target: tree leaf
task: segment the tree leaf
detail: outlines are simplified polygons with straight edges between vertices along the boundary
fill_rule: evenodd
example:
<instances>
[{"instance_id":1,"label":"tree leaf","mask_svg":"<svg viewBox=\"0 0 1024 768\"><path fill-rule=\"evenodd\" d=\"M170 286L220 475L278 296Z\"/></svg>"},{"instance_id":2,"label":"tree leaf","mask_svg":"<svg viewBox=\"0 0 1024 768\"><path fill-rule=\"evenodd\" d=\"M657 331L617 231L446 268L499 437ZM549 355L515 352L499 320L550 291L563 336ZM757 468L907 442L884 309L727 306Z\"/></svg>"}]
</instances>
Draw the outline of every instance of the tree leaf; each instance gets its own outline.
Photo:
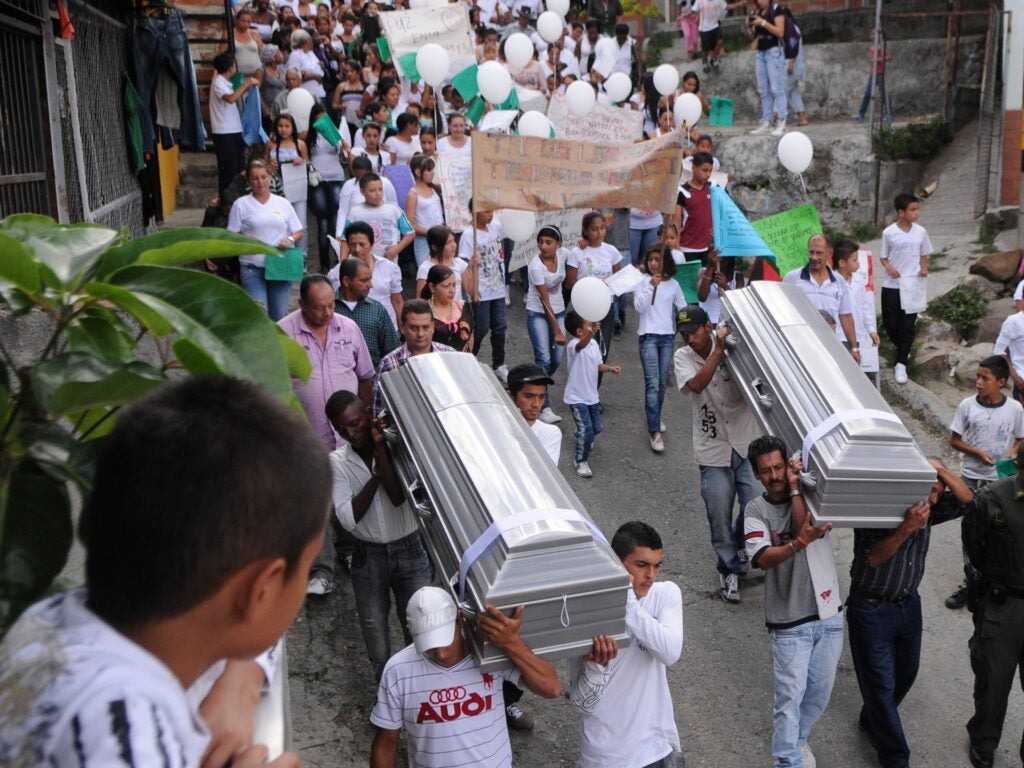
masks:
<instances>
[{"instance_id":1,"label":"tree leaf","mask_svg":"<svg viewBox=\"0 0 1024 768\"><path fill-rule=\"evenodd\" d=\"M0 487L0 520L4 521L0 544L0 597L9 604L8 615L3 617L3 626L9 625L20 612L43 594L65 565L72 540L71 503L65 483L48 475L30 458L18 463L8 484Z\"/></svg>"},{"instance_id":2,"label":"tree leaf","mask_svg":"<svg viewBox=\"0 0 1024 768\"><path fill-rule=\"evenodd\" d=\"M164 266L174 266L203 260L255 254L278 255L278 250L255 239L216 228L182 228L150 234L118 245L108 250L98 264L94 273L97 278L105 279L118 269L135 264L146 264Z\"/></svg>"},{"instance_id":3,"label":"tree leaf","mask_svg":"<svg viewBox=\"0 0 1024 768\"><path fill-rule=\"evenodd\" d=\"M157 337L165 337L175 329L172 325L160 312L135 295L131 291L121 287L101 282L92 282L83 287L86 293L96 298L104 299L130 315ZM202 273L193 272L192 274L201 275Z\"/></svg>"},{"instance_id":4,"label":"tree leaf","mask_svg":"<svg viewBox=\"0 0 1024 768\"><path fill-rule=\"evenodd\" d=\"M15 214L0 221L0 229L8 236L21 243L24 249L49 269L64 288L75 288L81 283L87 271L98 261L100 257L120 236L116 231L95 224L81 223L70 225L60 225L48 217L31 214Z\"/></svg>"},{"instance_id":5,"label":"tree leaf","mask_svg":"<svg viewBox=\"0 0 1024 768\"><path fill-rule=\"evenodd\" d=\"M183 365L198 365L197 372L210 372L211 362L221 373L260 384L288 403L295 403L284 350L278 339L278 330L263 310L239 286L208 274L172 267L139 265L123 268L109 277L109 285L127 292L152 312L161 316L194 347L184 347ZM202 361L195 350L202 350Z\"/></svg>"},{"instance_id":6,"label":"tree leaf","mask_svg":"<svg viewBox=\"0 0 1024 768\"><path fill-rule=\"evenodd\" d=\"M34 260L28 250L18 241L4 232L0 232L0 252L4 253L0 261L0 281L5 282L27 293L32 294L38 292L42 286L39 266Z\"/></svg>"},{"instance_id":7,"label":"tree leaf","mask_svg":"<svg viewBox=\"0 0 1024 768\"><path fill-rule=\"evenodd\" d=\"M166 380L162 371L140 361L134 361L121 365L115 365L90 353L77 351L64 353L32 366L31 377L33 391L40 404L54 416L60 416L101 406L122 405L133 401Z\"/></svg>"},{"instance_id":8,"label":"tree leaf","mask_svg":"<svg viewBox=\"0 0 1024 768\"><path fill-rule=\"evenodd\" d=\"M71 322L64 331L69 350L74 351L88 352L112 364L124 364L134 359L134 340L127 327L119 318L110 313L114 320L110 320L96 314L84 314Z\"/></svg>"},{"instance_id":9,"label":"tree leaf","mask_svg":"<svg viewBox=\"0 0 1024 768\"><path fill-rule=\"evenodd\" d=\"M307 382L312 371L312 365L305 349L297 342L286 334L280 327L275 325L279 333L279 340L284 351L288 368L289 375L302 381Z\"/></svg>"}]
</instances>

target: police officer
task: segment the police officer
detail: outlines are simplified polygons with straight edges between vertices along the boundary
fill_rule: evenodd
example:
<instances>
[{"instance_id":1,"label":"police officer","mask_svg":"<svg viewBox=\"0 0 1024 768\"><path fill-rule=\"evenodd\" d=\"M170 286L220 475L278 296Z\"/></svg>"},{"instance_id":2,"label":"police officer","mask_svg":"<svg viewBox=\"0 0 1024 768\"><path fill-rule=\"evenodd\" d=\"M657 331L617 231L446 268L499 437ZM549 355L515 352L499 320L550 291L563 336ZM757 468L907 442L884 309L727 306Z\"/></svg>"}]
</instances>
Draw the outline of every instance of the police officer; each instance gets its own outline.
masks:
<instances>
[{"instance_id":1,"label":"police officer","mask_svg":"<svg viewBox=\"0 0 1024 768\"><path fill-rule=\"evenodd\" d=\"M965 512L962 528L964 546L971 563L981 574L981 578L969 585L968 607L972 610L975 630L969 644L971 665L975 675L974 695L975 713L966 725L970 739L969 759L974 768L991 768L1006 712L1008 695L1024 652L1024 519L1024 444L1018 450L1016 460L1018 475L991 483L977 493L977 502ZM1024 737L1019 751L1024 761Z\"/></svg>"}]
</instances>

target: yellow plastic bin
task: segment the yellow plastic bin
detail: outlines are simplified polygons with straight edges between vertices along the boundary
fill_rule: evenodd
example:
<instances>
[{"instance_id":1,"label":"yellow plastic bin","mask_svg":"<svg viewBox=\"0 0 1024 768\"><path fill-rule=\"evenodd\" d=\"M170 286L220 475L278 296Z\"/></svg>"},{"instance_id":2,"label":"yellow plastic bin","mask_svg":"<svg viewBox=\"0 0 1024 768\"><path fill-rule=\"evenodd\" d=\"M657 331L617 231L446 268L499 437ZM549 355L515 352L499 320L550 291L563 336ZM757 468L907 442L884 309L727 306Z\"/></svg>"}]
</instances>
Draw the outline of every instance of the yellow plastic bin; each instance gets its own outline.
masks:
<instances>
[{"instance_id":1,"label":"yellow plastic bin","mask_svg":"<svg viewBox=\"0 0 1024 768\"><path fill-rule=\"evenodd\" d=\"M734 104L732 99L712 97L710 100L710 107L709 124L715 126L733 126Z\"/></svg>"}]
</instances>

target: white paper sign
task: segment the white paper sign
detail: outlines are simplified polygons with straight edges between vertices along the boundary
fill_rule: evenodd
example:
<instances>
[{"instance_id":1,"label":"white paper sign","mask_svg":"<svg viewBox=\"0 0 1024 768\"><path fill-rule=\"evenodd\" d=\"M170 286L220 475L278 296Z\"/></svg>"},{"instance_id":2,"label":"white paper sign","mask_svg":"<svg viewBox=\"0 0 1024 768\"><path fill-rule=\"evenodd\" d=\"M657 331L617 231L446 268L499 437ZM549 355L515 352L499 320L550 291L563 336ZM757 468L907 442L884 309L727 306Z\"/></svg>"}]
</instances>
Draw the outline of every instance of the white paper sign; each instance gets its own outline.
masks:
<instances>
[{"instance_id":1,"label":"white paper sign","mask_svg":"<svg viewBox=\"0 0 1024 768\"><path fill-rule=\"evenodd\" d=\"M438 155L435 167L434 183L440 185L442 192L442 201L444 206L446 225L455 232L467 231L472 225L472 218L469 211L469 201L472 195L472 162L470 157L443 154Z\"/></svg>"},{"instance_id":2,"label":"white paper sign","mask_svg":"<svg viewBox=\"0 0 1024 768\"><path fill-rule=\"evenodd\" d=\"M555 137L561 139L571 139L600 144L630 144L643 138L643 117L641 112L605 104L597 103L584 119L578 118L570 113L563 94L556 92L550 100L547 115L555 129Z\"/></svg>"},{"instance_id":3,"label":"white paper sign","mask_svg":"<svg viewBox=\"0 0 1024 768\"><path fill-rule=\"evenodd\" d=\"M904 313L913 314L925 311L927 307L927 277L918 275L911 276L901 276L899 280L900 284L899 288L901 308Z\"/></svg>"},{"instance_id":4,"label":"white paper sign","mask_svg":"<svg viewBox=\"0 0 1024 768\"><path fill-rule=\"evenodd\" d=\"M306 202L308 193L308 184L306 164L297 165L290 163L281 163L280 169L284 196L289 202Z\"/></svg>"},{"instance_id":5,"label":"white paper sign","mask_svg":"<svg viewBox=\"0 0 1024 768\"><path fill-rule=\"evenodd\" d=\"M435 43L446 49L452 61L464 56L473 56L475 52L471 33L467 6L460 3L434 7L381 13L378 17L382 31L388 42L394 61L404 54L417 52L426 43Z\"/></svg>"},{"instance_id":6,"label":"white paper sign","mask_svg":"<svg viewBox=\"0 0 1024 768\"><path fill-rule=\"evenodd\" d=\"M879 371L879 347L873 345L869 336L862 339L858 339L858 344L860 347L860 369L866 373L875 373Z\"/></svg>"},{"instance_id":7,"label":"white paper sign","mask_svg":"<svg viewBox=\"0 0 1024 768\"><path fill-rule=\"evenodd\" d=\"M478 125L478 130L485 132L496 132L507 133L512 123L519 114L519 110L492 110L484 115L481 119Z\"/></svg>"},{"instance_id":8,"label":"white paper sign","mask_svg":"<svg viewBox=\"0 0 1024 768\"><path fill-rule=\"evenodd\" d=\"M605 283L615 296L619 296L632 291L643 281L644 274L632 264L628 264L605 280Z\"/></svg>"}]
</instances>

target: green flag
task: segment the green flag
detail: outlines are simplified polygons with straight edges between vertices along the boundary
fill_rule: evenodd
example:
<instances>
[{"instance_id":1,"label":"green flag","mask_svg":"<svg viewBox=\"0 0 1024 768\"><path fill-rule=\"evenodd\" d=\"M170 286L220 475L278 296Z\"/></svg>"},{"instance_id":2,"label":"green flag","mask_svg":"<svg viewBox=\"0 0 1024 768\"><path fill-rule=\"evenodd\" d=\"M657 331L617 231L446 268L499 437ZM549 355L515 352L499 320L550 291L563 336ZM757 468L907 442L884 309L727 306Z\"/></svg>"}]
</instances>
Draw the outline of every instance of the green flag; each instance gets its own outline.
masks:
<instances>
[{"instance_id":1,"label":"green flag","mask_svg":"<svg viewBox=\"0 0 1024 768\"><path fill-rule=\"evenodd\" d=\"M519 104L518 95L514 85L506 101L499 105L495 105L495 110L518 110L520 105Z\"/></svg>"},{"instance_id":2,"label":"green flag","mask_svg":"<svg viewBox=\"0 0 1024 768\"><path fill-rule=\"evenodd\" d=\"M314 122L313 126L317 129L318 133L322 136L336 149L342 138L340 133L328 114L325 113Z\"/></svg>"},{"instance_id":3,"label":"green flag","mask_svg":"<svg viewBox=\"0 0 1024 768\"><path fill-rule=\"evenodd\" d=\"M379 37L377 40L377 45L380 56L382 62L388 62L391 58L391 52L386 37Z\"/></svg>"},{"instance_id":4,"label":"green flag","mask_svg":"<svg viewBox=\"0 0 1024 768\"><path fill-rule=\"evenodd\" d=\"M416 64L417 52L409 52L398 57L397 63L403 75L412 82L419 82L420 76Z\"/></svg>"},{"instance_id":5,"label":"green flag","mask_svg":"<svg viewBox=\"0 0 1024 768\"><path fill-rule=\"evenodd\" d=\"M701 268L701 261L694 261L676 265L676 271L674 275L674 279L679 285L688 303L693 304L698 304L698 299L697 290L696 286L697 282L697 276Z\"/></svg>"},{"instance_id":6,"label":"green flag","mask_svg":"<svg viewBox=\"0 0 1024 768\"><path fill-rule=\"evenodd\" d=\"M478 96L470 103L466 111L466 116L475 127L486 110L486 105L483 98Z\"/></svg>"},{"instance_id":7,"label":"green flag","mask_svg":"<svg viewBox=\"0 0 1024 768\"><path fill-rule=\"evenodd\" d=\"M473 64L455 75L451 79L452 85L462 97L466 103L470 102L479 92L477 81L477 65Z\"/></svg>"}]
</instances>

